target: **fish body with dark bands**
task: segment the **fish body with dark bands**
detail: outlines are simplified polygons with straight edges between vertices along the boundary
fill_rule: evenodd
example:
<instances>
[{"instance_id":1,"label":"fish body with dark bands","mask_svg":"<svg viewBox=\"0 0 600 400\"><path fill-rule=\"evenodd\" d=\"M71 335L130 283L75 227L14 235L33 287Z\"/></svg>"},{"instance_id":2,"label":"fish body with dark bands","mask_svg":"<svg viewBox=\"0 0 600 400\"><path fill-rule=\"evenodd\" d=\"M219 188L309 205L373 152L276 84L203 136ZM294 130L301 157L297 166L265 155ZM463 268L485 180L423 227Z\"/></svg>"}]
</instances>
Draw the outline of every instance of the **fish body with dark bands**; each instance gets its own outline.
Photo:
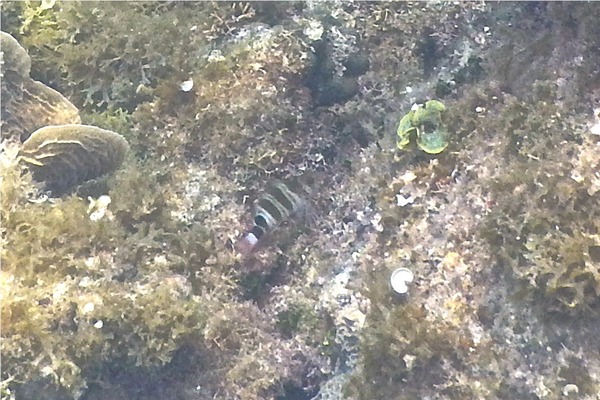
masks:
<instances>
[{"instance_id":1,"label":"fish body with dark bands","mask_svg":"<svg viewBox=\"0 0 600 400\"><path fill-rule=\"evenodd\" d=\"M307 202L304 197L295 190L290 189L290 186L278 181L270 187L256 202L255 205L252 229L247 233L235 244L235 248L240 254L245 255L252 253L260 242L280 225L291 218L303 213L307 210Z\"/></svg>"}]
</instances>

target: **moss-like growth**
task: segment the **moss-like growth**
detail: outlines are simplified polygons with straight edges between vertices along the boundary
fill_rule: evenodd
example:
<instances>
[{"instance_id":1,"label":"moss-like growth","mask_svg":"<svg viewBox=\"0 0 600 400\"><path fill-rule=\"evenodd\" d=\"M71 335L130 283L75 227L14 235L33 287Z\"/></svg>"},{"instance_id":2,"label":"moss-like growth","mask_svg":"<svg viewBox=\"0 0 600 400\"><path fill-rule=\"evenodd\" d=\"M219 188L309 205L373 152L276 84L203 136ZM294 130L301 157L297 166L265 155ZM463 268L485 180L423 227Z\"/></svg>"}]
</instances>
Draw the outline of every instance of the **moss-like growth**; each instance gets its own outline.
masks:
<instances>
[{"instance_id":1,"label":"moss-like growth","mask_svg":"<svg viewBox=\"0 0 600 400\"><path fill-rule=\"evenodd\" d=\"M116 362L148 367L166 363L183 341L198 333L203 325L205 309L192 294L190 284L184 276L175 273L175 258L162 259L158 256L168 230L178 231L180 227L171 223L160 207L161 191L154 188L158 182L133 168L122 172L116 179L119 185L111 192L112 201L102 218L91 218L88 201L71 195L51 202L29 202L27 196L32 188L30 175L21 176L19 165L4 159L2 189L2 281L4 290L2 306L3 338L2 352L4 364L2 379L12 378L11 386L44 378L67 389L70 394L79 396L98 366L106 362Z\"/></svg>"},{"instance_id":2,"label":"moss-like growth","mask_svg":"<svg viewBox=\"0 0 600 400\"><path fill-rule=\"evenodd\" d=\"M136 159L128 160L96 193L48 200L37 196L30 176L15 168L2 168L2 290L10 290L1 308L4 323L2 387L24 398L39 398L40 387L54 385L47 393L93 398L261 399L311 397L326 375L346 371L354 376L347 393L333 398L522 398L549 397L562 390L562 379L573 382L585 396L593 392L599 366L594 348L572 361L562 355L590 344L585 328L576 334L565 324L546 331L537 319L553 304L577 299L578 305L556 307L578 315L595 304L596 278L589 271L600 258L594 205L599 188L596 140L579 134L593 113L588 108L597 87L597 23L592 4L582 7L536 4L366 2L305 4L147 2L125 3L54 2L2 2L2 26L22 43L33 59L31 75L63 93L80 107L85 123L124 134ZM274 179L314 174L318 226L268 248L249 265L236 258L230 246L246 227L248 200ZM416 99L430 97L438 80L448 85L443 101L453 116L445 121L458 149L439 158L416 152L410 157L395 158L393 152L377 150L397 123L389 117ZM322 86L345 93L322 93L323 104L346 99L325 109L317 107L304 78L319 61L311 47L321 28L331 46ZM389 274L408 259L416 278L402 304L389 288ZM507 22L523 36L507 54L508 74L496 73L488 49L515 37L501 29ZM520 280L528 301L520 302L504 278ZM440 149L444 142L425 135L417 142L415 147ZM480 58L488 79L474 86ZM540 54L530 68L521 58ZM369 63L346 56L368 53ZM452 266L439 265L448 253ZM540 50L520 52L531 44ZM365 350L354 364L359 346Z\"/></svg>"},{"instance_id":3,"label":"moss-like growth","mask_svg":"<svg viewBox=\"0 0 600 400\"><path fill-rule=\"evenodd\" d=\"M345 397L359 399L396 398L420 398L432 388L436 387L435 393L449 398L468 398L480 395L489 396L496 384L492 378L479 387L469 385L469 379L485 381L482 376L468 378L461 382L454 381L450 376L449 368L467 372L470 363L486 363L488 357L494 357L493 353L486 353L486 349L481 349L478 357L472 356L470 350L474 345L472 337L467 328L452 318L441 318L428 311L426 307L419 304L422 299L413 297L405 301L395 301L386 280L387 274L380 270L369 285L368 294L373 306L367 317L367 324L362 333L361 354L357 371L346 385ZM459 313L468 312L464 304L454 304Z\"/></svg>"},{"instance_id":4,"label":"moss-like growth","mask_svg":"<svg viewBox=\"0 0 600 400\"><path fill-rule=\"evenodd\" d=\"M545 311L556 311L577 314L596 306L600 300L600 276L593 256L595 247L600 243L598 235L600 229L596 195L591 195L587 188L591 184L588 170L586 178L573 173L580 168L572 155L584 151L585 146L591 145L581 137L586 134L577 123L562 116L551 98L554 94L555 85L539 85L533 96L542 96L548 100L527 105L510 98L505 110L499 117L499 122L506 125L509 144L506 148L506 155L512 162L492 180L491 187L496 205L487 217L483 234L494 250L494 254L520 278L529 283L534 293L541 294Z\"/></svg>"}]
</instances>

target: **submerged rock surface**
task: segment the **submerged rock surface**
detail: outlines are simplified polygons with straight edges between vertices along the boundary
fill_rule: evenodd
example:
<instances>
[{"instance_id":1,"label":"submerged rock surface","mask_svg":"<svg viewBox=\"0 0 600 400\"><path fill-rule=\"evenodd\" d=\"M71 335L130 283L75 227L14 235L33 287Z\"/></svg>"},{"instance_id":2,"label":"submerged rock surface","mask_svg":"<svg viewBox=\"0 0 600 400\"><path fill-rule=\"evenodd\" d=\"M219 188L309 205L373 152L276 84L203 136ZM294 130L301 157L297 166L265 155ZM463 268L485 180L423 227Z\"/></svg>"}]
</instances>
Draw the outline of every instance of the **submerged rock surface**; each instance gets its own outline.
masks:
<instances>
[{"instance_id":1,"label":"submerged rock surface","mask_svg":"<svg viewBox=\"0 0 600 400\"><path fill-rule=\"evenodd\" d=\"M33 132L29 138L24 142L18 156L19 161L30 169L35 180L44 182L47 188L55 192L61 193L79 184L102 176L118 169L122 164L129 147L127 142L120 134L93 126L72 124L73 125L46 126Z\"/></svg>"},{"instance_id":2,"label":"submerged rock surface","mask_svg":"<svg viewBox=\"0 0 600 400\"><path fill-rule=\"evenodd\" d=\"M0 32L2 55L2 108L1 112L2 118L2 128L3 138L15 141L25 141L35 130L48 125L73 124L81 123L79 112L76 107L57 91L40 82L30 78L31 60L25 49L19 45L15 38L5 32Z\"/></svg>"},{"instance_id":3,"label":"submerged rock surface","mask_svg":"<svg viewBox=\"0 0 600 400\"><path fill-rule=\"evenodd\" d=\"M50 198L35 197L34 175L23 173L6 140L0 153L2 369L0 389L3 398L226 399L595 399L600 387L600 355L596 312L600 299L599 131L600 121L600 29L597 3L287 2L260 3L184 2L1 2L2 25L27 51L14 50L12 77L3 78L3 94L25 93L20 82L30 79L55 88L79 108L83 123L123 135L135 160L116 172L99 192ZM251 204L270 182L299 178L314 192L315 224L281 226L265 245L246 259L237 258L232 246L252 223ZM445 104L449 146L438 154L396 149L398 122L413 106L434 98ZM77 151L64 152L66 142L47 154L61 164L52 180L113 166L125 145L113 136L73 136ZM390 274L401 266L413 273L407 292L399 297L391 288ZM33 167L46 163L34 134L24 145ZM31 113L19 113L16 100L10 115L27 118L52 97L31 96ZM328 41L322 55L316 47L320 40Z\"/></svg>"}]
</instances>

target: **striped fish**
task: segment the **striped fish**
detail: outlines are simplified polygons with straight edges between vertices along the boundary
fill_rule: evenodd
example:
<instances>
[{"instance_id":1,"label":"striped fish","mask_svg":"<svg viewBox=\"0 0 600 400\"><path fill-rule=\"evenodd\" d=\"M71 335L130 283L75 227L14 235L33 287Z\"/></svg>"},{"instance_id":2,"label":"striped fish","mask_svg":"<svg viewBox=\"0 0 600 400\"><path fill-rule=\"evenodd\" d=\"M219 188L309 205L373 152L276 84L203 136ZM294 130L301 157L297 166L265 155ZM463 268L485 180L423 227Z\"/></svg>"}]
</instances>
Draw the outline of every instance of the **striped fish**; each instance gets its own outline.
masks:
<instances>
[{"instance_id":1,"label":"striped fish","mask_svg":"<svg viewBox=\"0 0 600 400\"><path fill-rule=\"evenodd\" d=\"M305 214L308 209L308 204L305 199L296 191L290 189L289 186L281 182L277 182L270 187L258 200L255 204L254 215L253 219L254 223L252 229L241 238L235 245L236 251L243 255L247 255L253 252L253 251L263 238L276 229L279 225L287 220L300 214Z\"/></svg>"}]
</instances>

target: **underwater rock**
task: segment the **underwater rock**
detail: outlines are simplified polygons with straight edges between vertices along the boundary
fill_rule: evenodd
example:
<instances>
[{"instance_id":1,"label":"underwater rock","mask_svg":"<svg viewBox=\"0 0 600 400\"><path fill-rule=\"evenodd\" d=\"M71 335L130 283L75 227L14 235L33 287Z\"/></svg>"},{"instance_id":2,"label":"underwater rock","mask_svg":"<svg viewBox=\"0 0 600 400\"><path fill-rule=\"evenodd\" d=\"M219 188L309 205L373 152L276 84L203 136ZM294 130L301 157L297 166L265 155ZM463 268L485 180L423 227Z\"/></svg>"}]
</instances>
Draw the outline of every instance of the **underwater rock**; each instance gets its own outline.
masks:
<instances>
[{"instance_id":1,"label":"underwater rock","mask_svg":"<svg viewBox=\"0 0 600 400\"><path fill-rule=\"evenodd\" d=\"M81 122L77 108L60 93L40 82L32 80L29 76L31 65L31 59L23 47L11 36L5 32L1 32L2 60L2 83L1 87L2 105L1 110L3 137L15 140L25 141L35 130L47 125L77 124Z\"/></svg>"},{"instance_id":2,"label":"underwater rock","mask_svg":"<svg viewBox=\"0 0 600 400\"><path fill-rule=\"evenodd\" d=\"M368 71L370 64L368 57L361 53L355 53L348 56L342 63L344 71L340 77L336 72L336 64L334 58L333 46L328 40L324 40L315 46L315 63L309 72L306 81L306 86L311 89L313 98L317 106L327 106L338 103L342 104L357 94L359 90L358 77Z\"/></svg>"},{"instance_id":3,"label":"underwater rock","mask_svg":"<svg viewBox=\"0 0 600 400\"><path fill-rule=\"evenodd\" d=\"M19 93L11 92L5 97L3 92L3 99L6 99L3 109L3 118L7 126L2 128L19 136L21 141L25 141L35 130L48 125L76 124L81 123L77 108L58 92L40 82L29 79L22 82Z\"/></svg>"},{"instance_id":4,"label":"underwater rock","mask_svg":"<svg viewBox=\"0 0 600 400\"><path fill-rule=\"evenodd\" d=\"M120 167L123 162L129 146L126 140L117 133L92 126L72 124L74 125L47 126L36 131L24 142L17 159L31 170L35 180L45 182L47 189L57 193L63 193L74 186L114 171Z\"/></svg>"},{"instance_id":5,"label":"underwater rock","mask_svg":"<svg viewBox=\"0 0 600 400\"><path fill-rule=\"evenodd\" d=\"M16 39L6 32L0 32L0 44L2 51L2 66L3 78L7 73L11 72L22 78L29 78L31 66L31 59L24 48L20 45Z\"/></svg>"},{"instance_id":6,"label":"underwater rock","mask_svg":"<svg viewBox=\"0 0 600 400\"><path fill-rule=\"evenodd\" d=\"M313 97L317 105L324 106L330 105L338 103L343 103L351 98L358 93L359 89L358 83L355 78L343 76L341 77L336 77L326 82L313 91Z\"/></svg>"},{"instance_id":7,"label":"underwater rock","mask_svg":"<svg viewBox=\"0 0 600 400\"><path fill-rule=\"evenodd\" d=\"M353 77L357 77L362 75L366 73L370 67L370 63L369 58L365 55L360 53L356 53L350 55L343 64L346 69L344 72L344 76Z\"/></svg>"}]
</instances>

